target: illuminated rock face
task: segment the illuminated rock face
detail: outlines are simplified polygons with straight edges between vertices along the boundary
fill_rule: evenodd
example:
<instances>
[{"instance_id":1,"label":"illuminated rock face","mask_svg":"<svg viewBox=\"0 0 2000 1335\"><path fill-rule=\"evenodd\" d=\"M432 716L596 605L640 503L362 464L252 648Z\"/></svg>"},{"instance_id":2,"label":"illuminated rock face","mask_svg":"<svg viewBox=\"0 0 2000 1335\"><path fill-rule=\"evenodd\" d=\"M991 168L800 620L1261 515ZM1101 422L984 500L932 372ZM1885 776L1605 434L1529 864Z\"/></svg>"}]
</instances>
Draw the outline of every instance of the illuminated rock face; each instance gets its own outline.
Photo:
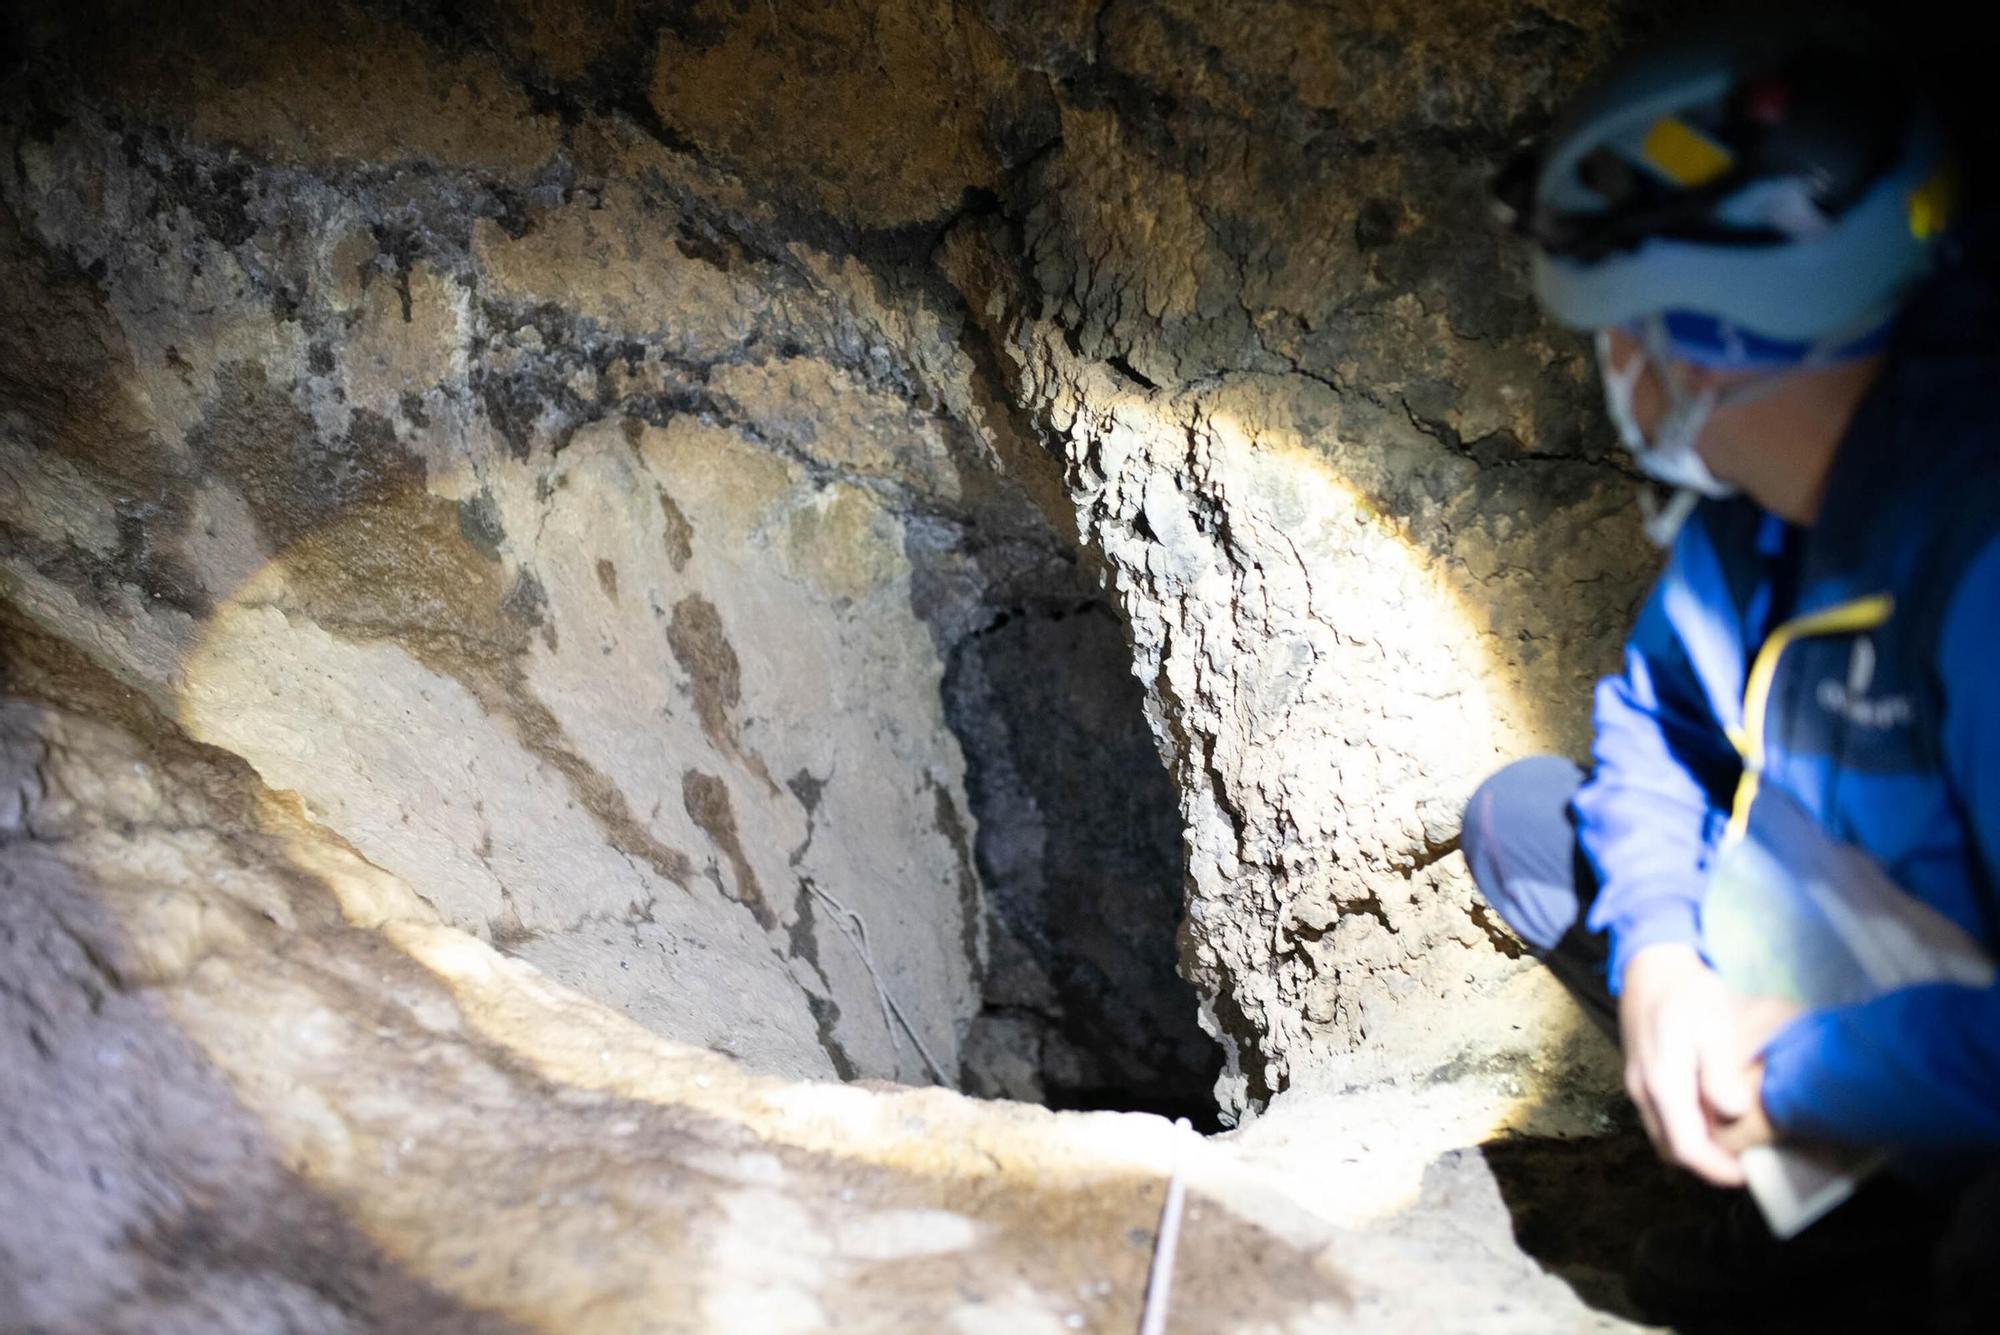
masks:
<instances>
[{"instance_id":1,"label":"illuminated rock face","mask_svg":"<svg viewBox=\"0 0 2000 1335\"><path fill-rule=\"evenodd\" d=\"M1142 1114L1061 1114L942 1092L779 1079L702 1048L668 1041L451 926L409 885L372 864L239 760L164 727L149 702L60 644L29 634L12 640L0 739L0 1050L10 1075L0 1113L0 1185L17 1207L0 1220L0 1315L8 1329L108 1333L691 1331L817 1332L837 1323L870 1330L1034 1332L1136 1329L1167 1176L1178 1168L1188 1187L1172 1319L1195 1330L1392 1331L1434 1327L1507 1296L1494 1330L1577 1326L1587 1315L1561 1283L1506 1247L1508 1218L1491 1186L1455 1160L1428 1174L1425 1194L1449 1199L1450 1227L1363 1227L1373 1186L1289 1149L1207 1143ZM56 692L76 711L31 699Z\"/></svg>"},{"instance_id":2,"label":"illuminated rock face","mask_svg":"<svg viewBox=\"0 0 2000 1335\"><path fill-rule=\"evenodd\" d=\"M1011 225L967 223L945 249L1004 358L1013 392L1062 443L1083 538L1104 556L1129 625L1154 732L1179 788L1188 834L1190 920L1183 964L1204 993L1206 1023L1228 1048L1224 1108L1246 1109L1295 1084L1340 1084L1509 1051L1526 1006L1509 943L1477 907L1454 849L1458 813L1472 786L1505 759L1541 749L1581 754L1590 682L1610 664L1647 561L1629 515L1631 492L1595 425L1593 377L1574 340L1543 327L1485 205L1486 177L1518 131L1592 59L1604 38L1590 9L1512 14L1477 5L1364 17L1286 10L1282 56L1222 6L1116 6L1100 15L1092 82L1120 90L1108 105L1078 96L1061 107L1061 144L1015 184ZM1007 267L981 262L989 248L1013 254ZM1512 69L1506 51L1536 53Z\"/></svg>"},{"instance_id":3,"label":"illuminated rock face","mask_svg":"<svg viewBox=\"0 0 2000 1335\"><path fill-rule=\"evenodd\" d=\"M1226 1119L1394 1076L1470 1090L1410 1136L1396 1173L1495 1124L1587 1126L1605 1081L1559 1003L1473 903L1452 843L1462 796L1508 755L1579 747L1588 679L1607 665L1647 565L1577 343L1539 325L1479 196L1492 161L1610 46L1603 4L1440 3L1363 16L1312 5L633 5L564 0L431 7L344 3L16 6L0 90L0 688L0 847L18 976L43 989L7 1015L5 1060L39 1074L0 1113L73 1154L0 1160L0 1194L55 1194L91 1224L104 1282L35 1290L52 1325L111 1330L220 1301L230 1254L282 1271L253 1228L214 1231L191 1202L228 1199L331 1267L379 1266L351 1321L407 1307L423 1330L486 1320L814 1330L833 1312L930 1329L947 1304L963 1330L1128 1324L1169 1148L1157 1121L1084 1121L830 1083L860 1077L1082 1103L1115 1092L1165 1108L1212 1083ZM1220 1278L1258 1255L1283 1310L1240 1311L1210 1282L1211 1326L1338 1312L1399 1274L1453 1271L1425 1300L1451 1305L1536 1272L1342 1233L1312 1212L1368 1194L1331 1164L1304 1171L1280 1116L1262 1150L1206 1160L1214 1230L1249 1229L1199 1262ZM709 1295L666 1321L655 1258L716 1271ZM125 1184L93 1215L80 1180L99 1126ZM130 1099L93 1084L84 1052L121 1048L139 1072ZM147 1266L214 1245L213 1274L165 1294ZM342 1291L303 1273L255 1300L306 1314ZM453 1251L468 1219L502 1219L490 1257ZM487 1171L525 1143L549 1148L518 1180ZM176 1220L174 1238L130 1244L138 1217ZM1364 1099L1323 1128L1401 1117Z\"/></svg>"},{"instance_id":4,"label":"illuminated rock face","mask_svg":"<svg viewBox=\"0 0 2000 1335\"><path fill-rule=\"evenodd\" d=\"M77 644L201 740L237 753L377 865L417 886L441 915L669 1033L792 1075L956 1076L957 1028L976 1010L980 902L966 834L961 758L941 714L939 651L915 602L910 529L953 504L957 473L938 422L859 368L826 361L835 340L869 341L836 297L743 261L736 275L674 249L672 212L554 204L549 227L581 256L573 280L548 255L468 217L459 252L440 240L398 260L383 250L388 206L348 219L332 183L259 174L237 246L188 213L225 167L185 198L143 165L190 161L161 146L132 170L103 122L80 121L39 145L11 220L16 364L51 384L102 384L107 421L37 414L22 425L7 564L16 604L33 622ZM905 996L923 1048L886 1024L868 962L832 929L835 901L870 923L872 964ZM593 237L664 261L632 298L616 265L593 269ZM725 364L767 341L769 360Z\"/></svg>"}]
</instances>

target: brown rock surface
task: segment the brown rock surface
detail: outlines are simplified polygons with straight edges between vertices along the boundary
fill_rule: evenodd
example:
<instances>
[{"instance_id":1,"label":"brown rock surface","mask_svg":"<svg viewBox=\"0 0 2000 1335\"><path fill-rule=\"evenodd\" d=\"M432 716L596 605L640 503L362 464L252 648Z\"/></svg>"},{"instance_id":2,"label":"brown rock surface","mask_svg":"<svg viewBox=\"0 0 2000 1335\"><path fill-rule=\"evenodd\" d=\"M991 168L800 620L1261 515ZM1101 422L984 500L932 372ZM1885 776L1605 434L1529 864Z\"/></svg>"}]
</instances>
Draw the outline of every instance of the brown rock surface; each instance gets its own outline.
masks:
<instances>
[{"instance_id":1,"label":"brown rock surface","mask_svg":"<svg viewBox=\"0 0 2000 1335\"><path fill-rule=\"evenodd\" d=\"M1074 73L1060 144L1017 178L1000 220L966 220L939 253L998 352L1010 391L1062 443L1083 537L1103 555L1128 624L1156 738L1180 789L1191 877L1184 966L1205 995L1205 1024L1226 1045L1225 1110L1252 1109L1280 1090L1449 1067L1469 1052L1501 1066L1524 1061L1516 1015L1495 1003L1521 964L1477 907L1452 849L1458 809L1478 779L1508 757L1546 748L1581 753L1589 682L1610 663L1649 562L1630 514L1631 486L1597 434L1588 362L1534 318L1521 273L1486 219L1485 176L1513 139L1607 48L1602 7L1516 10L1485 4L1370 9L1152 4L1100 9L1092 47L1060 58L1061 24L1018 39Z\"/></svg>"},{"instance_id":2,"label":"brown rock surface","mask_svg":"<svg viewBox=\"0 0 2000 1335\"><path fill-rule=\"evenodd\" d=\"M1244 1132L1179 1150L1196 1190L1176 1318L1190 1329L1582 1328L1596 1319L1512 1246L1506 1201L1467 1146L1500 1128L1563 1136L1604 1126L1604 1051L1475 906L1452 846L1459 800L1501 758L1580 744L1586 682L1607 663L1648 565L1579 347L1542 326L1482 210L1484 173L1613 42L1615 5L1447 0L1415 6L938 3L653 5L637 0L507 0L452 6L337 0L319 6L28 4L0 19L0 767L0 1058L21 1076L0 1100L0 1194L49 1202L50 1220L0 1224L0 1327L176 1329L1130 1329L1174 1140L1158 1118L1075 1116L839 1079L1187 1103L1214 1079L1199 1023L1224 1049L1218 1102Z\"/></svg>"}]
</instances>

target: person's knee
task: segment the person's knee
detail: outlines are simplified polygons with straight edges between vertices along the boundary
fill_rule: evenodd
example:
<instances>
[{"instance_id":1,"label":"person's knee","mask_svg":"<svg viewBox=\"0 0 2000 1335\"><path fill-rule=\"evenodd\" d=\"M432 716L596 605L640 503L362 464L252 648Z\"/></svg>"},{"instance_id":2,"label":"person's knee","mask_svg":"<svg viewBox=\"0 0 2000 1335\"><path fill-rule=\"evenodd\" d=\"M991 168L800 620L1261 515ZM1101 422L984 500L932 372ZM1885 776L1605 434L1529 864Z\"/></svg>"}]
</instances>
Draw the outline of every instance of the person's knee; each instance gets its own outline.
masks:
<instances>
[{"instance_id":1,"label":"person's knee","mask_svg":"<svg viewBox=\"0 0 2000 1335\"><path fill-rule=\"evenodd\" d=\"M1583 776L1575 764L1562 756L1535 756L1511 763L1485 780L1470 799L1461 827L1460 847L1482 896L1517 935L1537 949L1549 950L1574 921L1580 908L1575 878L1575 834L1568 815L1569 802Z\"/></svg>"},{"instance_id":2,"label":"person's knee","mask_svg":"<svg viewBox=\"0 0 2000 1335\"><path fill-rule=\"evenodd\" d=\"M1564 756L1538 755L1511 762L1484 780L1469 801L1462 821L1460 845L1475 877L1485 888L1481 870L1498 871L1509 850L1523 845L1525 841L1510 836L1553 828L1558 822L1566 829L1568 804L1583 776L1575 764Z\"/></svg>"}]
</instances>

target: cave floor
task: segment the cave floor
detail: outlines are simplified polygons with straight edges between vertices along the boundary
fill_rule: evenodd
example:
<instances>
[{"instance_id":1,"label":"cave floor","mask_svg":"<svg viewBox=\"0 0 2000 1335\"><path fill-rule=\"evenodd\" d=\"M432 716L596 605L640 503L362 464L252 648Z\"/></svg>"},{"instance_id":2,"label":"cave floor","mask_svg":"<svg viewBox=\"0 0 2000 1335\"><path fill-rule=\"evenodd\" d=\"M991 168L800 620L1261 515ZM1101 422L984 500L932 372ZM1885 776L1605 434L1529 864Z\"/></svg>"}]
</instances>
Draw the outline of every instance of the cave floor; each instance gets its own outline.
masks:
<instances>
[{"instance_id":1,"label":"cave floor","mask_svg":"<svg viewBox=\"0 0 2000 1335\"><path fill-rule=\"evenodd\" d=\"M0 854L0 1063L13 1075L0 1108L0 1195L42 1206L0 1215L0 1328L66 1331L344 1329L450 1331L958 1330L962 1332L1131 1331L1136 1325L1170 1178L1180 1173L1189 1204L1176 1260L1175 1331L1633 1330L1617 1274L1640 1226L1700 1199L1654 1164L1631 1128L1606 1117L1597 1081L1528 1080L1523 1066L1487 1063L1424 1079L1296 1086L1238 1130L1203 1138L1147 1113L1067 1112L899 1084L788 1078L659 1033L457 927L403 883L214 754L156 740L157 752L112 725L19 702L1 714Z\"/></svg>"}]
</instances>

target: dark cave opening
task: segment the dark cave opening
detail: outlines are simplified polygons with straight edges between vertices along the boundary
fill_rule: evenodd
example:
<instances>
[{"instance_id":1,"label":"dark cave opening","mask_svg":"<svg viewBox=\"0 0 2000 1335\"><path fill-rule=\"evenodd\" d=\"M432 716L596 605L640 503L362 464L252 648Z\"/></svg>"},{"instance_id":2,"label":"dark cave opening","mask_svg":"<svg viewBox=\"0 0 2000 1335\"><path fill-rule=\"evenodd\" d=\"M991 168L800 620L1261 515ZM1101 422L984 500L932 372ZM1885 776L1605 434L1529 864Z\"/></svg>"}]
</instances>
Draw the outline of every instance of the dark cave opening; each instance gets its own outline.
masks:
<instances>
[{"instance_id":1,"label":"dark cave opening","mask_svg":"<svg viewBox=\"0 0 2000 1335\"><path fill-rule=\"evenodd\" d=\"M988 963L982 983L983 1008L972 1022L963 1053L963 1088L970 1094L1038 1102L1055 1109L1147 1111L1187 1119L1200 1130L1219 1129L1213 1092L1222 1051L1198 1026L1196 993L1177 970L1184 873L1178 794L1153 745L1121 622L1100 599L1073 598L1012 606L960 642L949 659L944 686L947 713L967 756L967 790L979 827L975 851L988 905Z\"/></svg>"}]
</instances>

